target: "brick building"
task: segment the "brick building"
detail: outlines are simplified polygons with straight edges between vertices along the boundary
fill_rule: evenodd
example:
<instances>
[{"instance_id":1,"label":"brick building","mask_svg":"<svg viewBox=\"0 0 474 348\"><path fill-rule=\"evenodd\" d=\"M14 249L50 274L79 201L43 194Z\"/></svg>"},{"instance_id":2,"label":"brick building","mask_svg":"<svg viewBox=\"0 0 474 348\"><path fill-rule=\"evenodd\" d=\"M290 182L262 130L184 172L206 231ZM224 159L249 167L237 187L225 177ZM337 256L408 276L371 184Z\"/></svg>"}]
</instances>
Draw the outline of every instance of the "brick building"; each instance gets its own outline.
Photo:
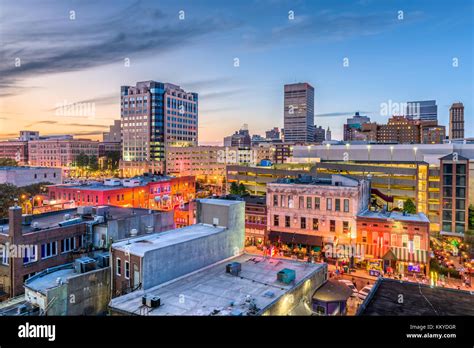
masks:
<instances>
[{"instance_id":1,"label":"brick building","mask_svg":"<svg viewBox=\"0 0 474 348\"><path fill-rule=\"evenodd\" d=\"M0 158L6 158L14 160L20 165L28 164L28 141L2 141L0 144Z\"/></svg>"}]
</instances>

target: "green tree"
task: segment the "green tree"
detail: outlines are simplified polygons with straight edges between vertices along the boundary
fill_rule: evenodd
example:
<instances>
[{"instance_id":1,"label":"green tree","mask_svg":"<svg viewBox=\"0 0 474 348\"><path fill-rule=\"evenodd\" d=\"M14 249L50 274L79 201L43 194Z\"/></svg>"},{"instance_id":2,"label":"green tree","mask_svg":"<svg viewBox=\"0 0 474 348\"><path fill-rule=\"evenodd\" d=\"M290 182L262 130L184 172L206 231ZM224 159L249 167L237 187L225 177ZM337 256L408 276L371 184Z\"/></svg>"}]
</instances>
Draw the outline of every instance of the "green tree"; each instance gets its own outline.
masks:
<instances>
[{"instance_id":1,"label":"green tree","mask_svg":"<svg viewBox=\"0 0 474 348\"><path fill-rule=\"evenodd\" d=\"M119 168L119 163L121 155L121 152L119 151L110 151L105 153L107 169L115 170Z\"/></svg>"},{"instance_id":2,"label":"green tree","mask_svg":"<svg viewBox=\"0 0 474 348\"><path fill-rule=\"evenodd\" d=\"M468 216L468 223L469 229L474 229L474 205L471 204L469 207Z\"/></svg>"},{"instance_id":3,"label":"green tree","mask_svg":"<svg viewBox=\"0 0 474 348\"><path fill-rule=\"evenodd\" d=\"M238 195L239 193L239 186L236 182L232 182L230 186L230 194L233 194Z\"/></svg>"},{"instance_id":4,"label":"green tree","mask_svg":"<svg viewBox=\"0 0 474 348\"><path fill-rule=\"evenodd\" d=\"M18 163L14 160L10 158L0 158L0 166L18 166Z\"/></svg>"},{"instance_id":5,"label":"green tree","mask_svg":"<svg viewBox=\"0 0 474 348\"><path fill-rule=\"evenodd\" d=\"M242 183L240 183L238 187L239 195L246 195L248 193L244 184Z\"/></svg>"},{"instance_id":6,"label":"green tree","mask_svg":"<svg viewBox=\"0 0 474 348\"><path fill-rule=\"evenodd\" d=\"M77 167L82 168L87 167L89 164L89 156L88 156L83 152L81 152L76 158L75 163Z\"/></svg>"},{"instance_id":7,"label":"green tree","mask_svg":"<svg viewBox=\"0 0 474 348\"><path fill-rule=\"evenodd\" d=\"M98 160L96 156L88 156L88 164L90 168L90 169L94 171L99 169L99 167Z\"/></svg>"},{"instance_id":8,"label":"green tree","mask_svg":"<svg viewBox=\"0 0 474 348\"><path fill-rule=\"evenodd\" d=\"M403 211L410 214L416 214L417 210L415 205L411 199L407 199L404 203L403 207Z\"/></svg>"},{"instance_id":9,"label":"green tree","mask_svg":"<svg viewBox=\"0 0 474 348\"><path fill-rule=\"evenodd\" d=\"M20 195L20 191L19 188L13 185L9 184L0 184L0 218L3 218L8 217L8 209L15 204L15 199L18 199Z\"/></svg>"}]
</instances>

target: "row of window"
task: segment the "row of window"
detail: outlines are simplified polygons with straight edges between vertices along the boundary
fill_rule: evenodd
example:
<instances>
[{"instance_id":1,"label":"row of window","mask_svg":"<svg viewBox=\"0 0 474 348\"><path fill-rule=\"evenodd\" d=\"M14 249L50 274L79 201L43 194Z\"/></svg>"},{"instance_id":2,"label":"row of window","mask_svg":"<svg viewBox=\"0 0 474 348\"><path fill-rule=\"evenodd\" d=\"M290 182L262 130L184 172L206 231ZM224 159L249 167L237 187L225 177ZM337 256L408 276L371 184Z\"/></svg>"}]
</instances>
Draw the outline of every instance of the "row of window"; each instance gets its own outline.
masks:
<instances>
[{"instance_id":1,"label":"row of window","mask_svg":"<svg viewBox=\"0 0 474 348\"><path fill-rule=\"evenodd\" d=\"M301 229L312 229L314 232L319 230L319 218L312 218L300 217L298 226L292 226ZM291 221L291 216L284 216L284 225L281 226L287 228L292 228ZM336 220L329 220L329 232L336 232ZM273 226L277 227L280 226L280 215L273 215ZM343 233L349 233L349 221L343 221ZM293 225L297 224L295 222Z\"/></svg>"},{"instance_id":2,"label":"row of window","mask_svg":"<svg viewBox=\"0 0 474 348\"><path fill-rule=\"evenodd\" d=\"M383 245L388 246L388 245L395 246L400 246L404 248L412 248L415 250L421 250L421 236L417 235L413 235L413 240L410 240L408 234L404 234L402 235L385 233L383 240ZM375 233L372 236L372 244L380 245L381 244L380 240L380 236ZM362 231L362 243L367 243L367 231Z\"/></svg>"},{"instance_id":3,"label":"row of window","mask_svg":"<svg viewBox=\"0 0 474 348\"><path fill-rule=\"evenodd\" d=\"M116 274L117 276L121 276L122 274L122 263L120 258L117 258L116 261ZM126 279L129 279L130 277L130 265L129 261L125 261L125 271L124 275Z\"/></svg>"},{"instance_id":4,"label":"row of window","mask_svg":"<svg viewBox=\"0 0 474 348\"><path fill-rule=\"evenodd\" d=\"M333 199L334 201L334 211L338 211L349 212L350 210L350 199L330 198L326 198L326 211L333 211ZM298 209L308 209L321 210L321 202L320 197L314 197L310 197L298 196ZM280 195L274 194L273 197L273 207L279 207L277 206L283 207L294 208L293 196ZM342 201L342 207L340 206Z\"/></svg>"}]
</instances>

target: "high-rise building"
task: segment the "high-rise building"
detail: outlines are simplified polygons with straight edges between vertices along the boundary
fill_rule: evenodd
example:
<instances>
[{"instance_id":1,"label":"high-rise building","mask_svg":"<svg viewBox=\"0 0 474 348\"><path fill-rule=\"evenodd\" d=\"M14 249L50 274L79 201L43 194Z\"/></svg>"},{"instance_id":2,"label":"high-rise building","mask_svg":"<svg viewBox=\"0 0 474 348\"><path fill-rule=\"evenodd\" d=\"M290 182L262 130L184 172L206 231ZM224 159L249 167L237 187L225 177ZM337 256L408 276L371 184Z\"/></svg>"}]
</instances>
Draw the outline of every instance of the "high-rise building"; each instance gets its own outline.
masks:
<instances>
[{"instance_id":1,"label":"high-rise building","mask_svg":"<svg viewBox=\"0 0 474 348\"><path fill-rule=\"evenodd\" d=\"M114 124L110 126L109 131L103 133L103 142L112 143L120 143L121 141L121 121L119 120L114 120Z\"/></svg>"},{"instance_id":2,"label":"high-rise building","mask_svg":"<svg viewBox=\"0 0 474 348\"><path fill-rule=\"evenodd\" d=\"M346 124L344 124L344 132L343 137L344 141L366 140L360 134L363 124L370 123L370 118L367 116L361 116L359 112L356 112L354 116L350 118L348 118Z\"/></svg>"},{"instance_id":3,"label":"high-rise building","mask_svg":"<svg viewBox=\"0 0 474 348\"><path fill-rule=\"evenodd\" d=\"M436 100L428 100L426 101L415 101L407 102L406 108L406 112L405 116L410 120L431 121L437 121L437 109Z\"/></svg>"},{"instance_id":4,"label":"high-rise building","mask_svg":"<svg viewBox=\"0 0 474 348\"><path fill-rule=\"evenodd\" d=\"M230 136L225 137L224 140L224 146L233 147L250 147L251 145L251 139L248 128L248 125L244 124L241 129Z\"/></svg>"},{"instance_id":5,"label":"high-rise building","mask_svg":"<svg viewBox=\"0 0 474 348\"><path fill-rule=\"evenodd\" d=\"M458 103L453 103L450 109L449 126L449 139L460 139L464 138L464 105L460 102L456 102Z\"/></svg>"},{"instance_id":6,"label":"high-rise building","mask_svg":"<svg viewBox=\"0 0 474 348\"><path fill-rule=\"evenodd\" d=\"M287 142L312 142L314 139L314 133L313 129L314 121L314 88L308 83L297 83L295 84L288 84L284 86L284 118L285 140Z\"/></svg>"},{"instance_id":7,"label":"high-rise building","mask_svg":"<svg viewBox=\"0 0 474 348\"><path fill-rule=\"evenodd\" d=\"M280 139L280 132L278 128L279 127L274 127L274 128L266 132L265 138L268 140L276 140Z\"/></svg>"},{"instance_id":8,"label":"high-rise building","mask_svg":"<svg viewBox=\"0 0 474 348\"><path fill-rule=\"evenodd\" d=\"M314 126L314 142L317 143L321 143L325 141L326 139L326 133L325 129L320 126L319 127L315 125Z\"/></svg>"},{"instance_id":9,"label":"high-rise building","mask_svg":"<svg viewBox=\"0 0 474 348\"><path fill-rule=\"evenodd\" d=\"M330 128L328 127L326 131L326 141L331 141L332 139L332 134Z\"/></svg>"},{"instance_id":10,"label":"high-rise building","mask_svg":"<svg viewBox=\"0 0 474 348\"><path fill-rule=\"evenodd\" d=\"M165 162L165 146L182 146L197 145L198 139L198 94L185 91L177 85L153 81L138 82L135 86L121 86L122 153L124 161L142 162Z\"/></svg>"}]
</instances>

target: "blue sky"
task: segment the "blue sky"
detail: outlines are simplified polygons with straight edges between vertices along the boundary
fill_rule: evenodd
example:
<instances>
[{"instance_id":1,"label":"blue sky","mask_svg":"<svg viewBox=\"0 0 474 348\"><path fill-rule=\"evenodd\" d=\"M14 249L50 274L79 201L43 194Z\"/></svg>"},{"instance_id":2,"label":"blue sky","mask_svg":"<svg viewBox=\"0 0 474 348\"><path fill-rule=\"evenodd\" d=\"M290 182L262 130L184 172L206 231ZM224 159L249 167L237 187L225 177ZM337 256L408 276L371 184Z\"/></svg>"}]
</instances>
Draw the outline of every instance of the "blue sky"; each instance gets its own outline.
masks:
<instances>
[{"instance_id":1,"label":"blue sky","mask_svg":"<svg viewBox=\"0 0 474 348\"><path fill-rule=\"evenodd\" d=\"M223 1L46 1L41 2L0 0L0 138L14 137L20 129L38 129L44 134L72 133L78 136L97 138L113 120L120 118L119 99L120 86L150 79L174 83L200 94L200 143L220 143L222 138L247 123L252 134L264 134L264 130L283 125L283 84L304 81L315 86L315 123L332 129L333 138L342 138L342 123L356 111L369 115L374 121L385 122L387 117L380 114L380 104L389 102L400 103L412 100L437 99L439 122L447 124L450 104L456 101L464 102L466 120L472 119L474 95L473 45L473 2L469 0L440 1L402 0L259 1L253 0ZM95 116L60 116L55 111L55 106L65 103L95 102ZM185 10L185 20L179 20L179 10ZM343 67L343 58L349 58L349 67ZM294 21L288 18L288 11L294 11ZM75 11L76 19L70 21L70 11ZM234 58L239 58L240 66L234 68ZM453 58L458 58L459 66L453 68ZM124 58L130 58L130 67L124 65ZM467 136L474 136L474 132L467 127ZM399 11L403 11L403 20L399 19ZM22 65L15 67L17 57Z\"/></svg>"}]
</instances>

